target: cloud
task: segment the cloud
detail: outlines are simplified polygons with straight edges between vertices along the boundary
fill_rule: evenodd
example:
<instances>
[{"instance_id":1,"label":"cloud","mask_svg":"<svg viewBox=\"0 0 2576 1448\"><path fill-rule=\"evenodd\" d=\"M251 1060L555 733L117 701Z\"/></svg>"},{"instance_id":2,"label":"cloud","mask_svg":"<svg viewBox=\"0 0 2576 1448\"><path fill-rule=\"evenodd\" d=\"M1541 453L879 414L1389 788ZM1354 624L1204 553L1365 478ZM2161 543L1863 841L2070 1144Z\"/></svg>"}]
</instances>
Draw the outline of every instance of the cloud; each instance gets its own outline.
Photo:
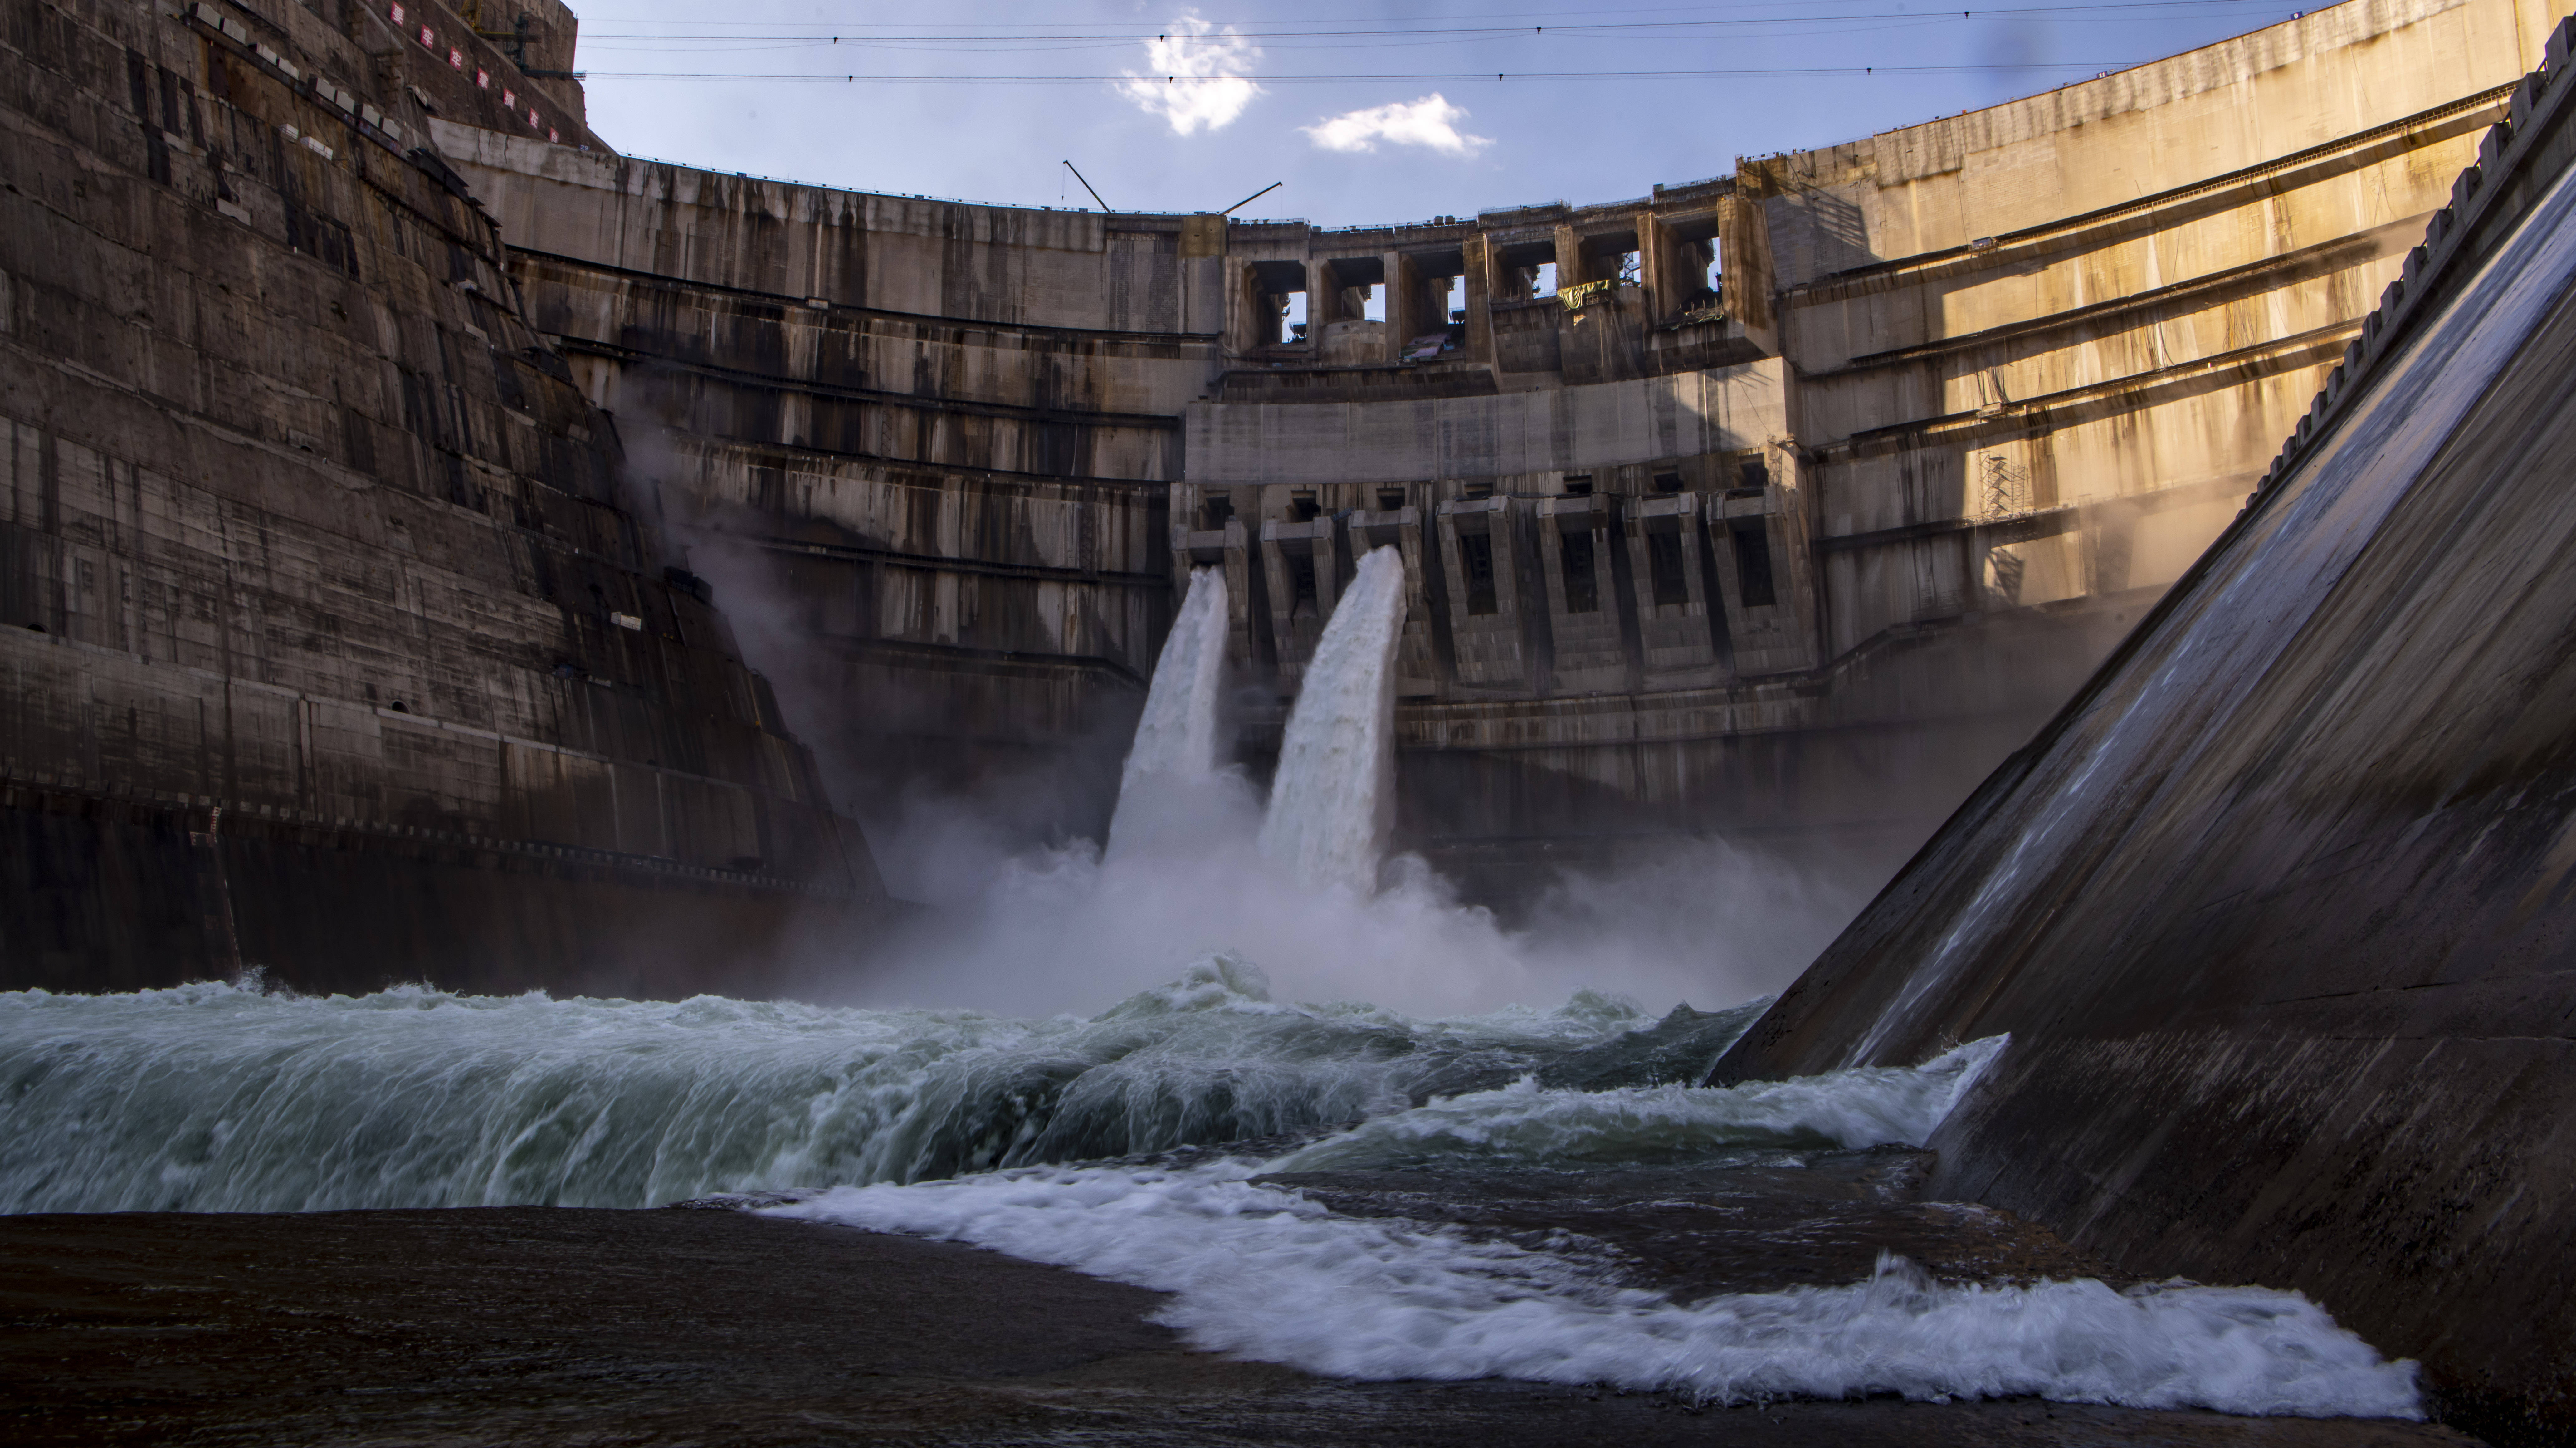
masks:
<instances>
[{"instance_id":1,"label":"cloud","mask_svg":"<svg viewBox=\"0 0 2576 1448\"><path fill-rule=\"evenodd\" d=\"M1380 140L1397 145L1420 146L1449 155L1467 157L1493 140L1460 132L1455 125L1470 113L1436 93L1410 103L1395 103L1353 111L1301 128L1322 149L1346 152L1371 152Z\"/></svg>"},{"instance_id":2,"label":"cloud","mask_svg":"<svg viewBox=\"0 0 2576 1448\"><path fill-rule=\"evenodd\" d=\"M1146 43L1151 74L1128 73L1129 79L1116 85L1117 92L1149 113L1163 116L1176 134L1188 135L1202 126L1213 132L1233 122L1262 90L1246 77L1260 58L1261 50L1231 27L1217 28L1189 13L1174 21L1170 33Z\"/></svg>"}]
</instances>

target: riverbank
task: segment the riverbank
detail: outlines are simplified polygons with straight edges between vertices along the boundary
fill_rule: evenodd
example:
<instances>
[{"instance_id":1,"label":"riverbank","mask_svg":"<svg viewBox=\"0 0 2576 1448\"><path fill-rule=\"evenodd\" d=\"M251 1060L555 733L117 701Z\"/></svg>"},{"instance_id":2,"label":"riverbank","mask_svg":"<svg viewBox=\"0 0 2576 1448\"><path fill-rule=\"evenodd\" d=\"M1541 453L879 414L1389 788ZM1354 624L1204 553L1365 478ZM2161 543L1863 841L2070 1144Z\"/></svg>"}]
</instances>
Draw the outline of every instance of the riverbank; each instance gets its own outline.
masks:
<instances>
[{"instance_id":1,"label":"riverbank","mask_svg":"<svg viewBox=\"0 0 2576 1448\"><path fill-rule=\"evenodd\" d=\"M1349 1383L1193 1351L1147 1319L1163 1295L959 1245L723 1211L491 1208L280 1214L62 1214L0 1218L0 1437L17 1444L474 1444L1133 1443L1525 1445L1586 1443L1811 1445L2158 1444L2413 1448L2475 1441L2436 1426L2111 1409L2032 1400L1923 1404L1891 1398L1703 1409L1671 1396L1497 1381ZM1872 1211L1898 1213L1926 1262L1988 1263L2004 1277L2067 1249L2002 1214L1942 1213L1905 1200L1872 1207L1866 1192L1830 1192L1836 1239L1869 1236ZM1670 1221L1619 1244L1633 1258L1693 1238ZM1703 1290L1732 1275L1703 1251L1685 1272ZM1742 1214L1712 1200L1704 1226L1719 1233ZM1394 1182L1349 1182L1344 1210ZM1817 1273L1846 1271L1848 1251L1822 1251ZM1524 1231L1537 1221L1526 1205L1494 1229ZM1785 1217L1760 1234L1796 1235Z\"/></svg>"}]
</instances>

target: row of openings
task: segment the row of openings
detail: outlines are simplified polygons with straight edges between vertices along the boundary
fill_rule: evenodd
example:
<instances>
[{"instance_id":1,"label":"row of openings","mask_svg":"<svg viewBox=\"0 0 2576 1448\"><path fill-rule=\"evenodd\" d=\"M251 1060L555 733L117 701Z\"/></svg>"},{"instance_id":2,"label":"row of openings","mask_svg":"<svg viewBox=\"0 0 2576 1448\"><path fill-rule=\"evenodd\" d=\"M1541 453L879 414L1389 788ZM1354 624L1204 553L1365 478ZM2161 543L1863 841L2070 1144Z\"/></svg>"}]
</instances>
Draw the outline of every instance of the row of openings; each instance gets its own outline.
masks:
<instances>
[{"instance_id":1,"label":"row of openings","mask_svg":"<svg viewBox=\"0 0 2576 1448\"><path fill-rule=\"evenodd\" d=\"M1221 532L1237 513L1230 493L1212 490L1202 496L1200 505L1201 529ZM1759 494L1769 483L1766 463L1756 459L1739 464L1738 483L1729 493L1735 496ZM1322 507L1316 494L1308 490L1291 494L1288 511L1289 521L1310 522L1321 517ZM1391 512L1407 507L1407 492L1402 486L1385 486L1375 492L1378 511ZM1655 495L1679 494L1684 488L1684 476L1676 470L1653 473L1650 486ZM1566 475L1560 483L1563 496L1591 496L1595 483L1590 475ZM1468 501L1488 500L1494 496L1494 483L1488 479L1464 483L1461 496Z\"/></svg>"},{"instance_id":2,"label":"row of openings","mask_svg":"<svg viewBox=\"0 0 2576 1448\"><path fill-rule=\"evenodd\" d=\"M1295 341L1305 341L1309 329L1308 292L1299 290L1282 294L1276 297L1284 335ZM1360 320L1382 322L1386 320L1386 285L1381 282L1366 285ZM1453 325L1465 320L1465 278L1452 277L1445 292L1447 321Z\"/></svg>"},{"instance_id":3,"label":"row of openings","mask_svg":"<svg viewBox=\"0 0 2576 1448\"><path fill-rule=\"evenodd\" d=\"M1532 257L1545 257L1514 266L1508 256L1495 282L1498 301L1544 299L1559 294L1559 265L1553 258L1553 243L1535 243ZM1309 293L1301 281L1268 294L1279 315L1273 340L1303 343L1310 338ZM1696 287L1682 302L1718 296L1722 285L1723 265L1714 238L1695 244L1703 250ZM1463 323L1466 313L1466 278L1461 275L1433 279L1447 283L1440 291L1447 323ZM1385 322L1387 283L1379 281L1351 288L1364 293L1360 311L1360 320ZM1621 284L1636 285L1642 280L1642 253L1632 247L1616 252L1615 277ZM1301 276L1306 268L1297 263L1266 263L1264 269L1279 267L1289 274Z\"/></svg>"},{"instance_id":4,"label":"row of openings","mask_svg":"<svg viewBox=\"0 0 2576 1448\"><path fill-rule=\"evenodd\" d=\"M1749 607L1773 606L1776 598L1767 528L1757 519L1734 523L1729 529L1742 602ZM1587 530L1560 534L1560 562L1568 614L1600 611L1594 537ZM1646 534L1650 589L1658 607L1683 605L1690 602L1682 535L1676 530ZM1491 539L1489 534L1462 534L1459 538L1468 611L1473 616L1499 613ZM1312 590L1311 564L1303 587Z\"/></svg>"}]
</instances>

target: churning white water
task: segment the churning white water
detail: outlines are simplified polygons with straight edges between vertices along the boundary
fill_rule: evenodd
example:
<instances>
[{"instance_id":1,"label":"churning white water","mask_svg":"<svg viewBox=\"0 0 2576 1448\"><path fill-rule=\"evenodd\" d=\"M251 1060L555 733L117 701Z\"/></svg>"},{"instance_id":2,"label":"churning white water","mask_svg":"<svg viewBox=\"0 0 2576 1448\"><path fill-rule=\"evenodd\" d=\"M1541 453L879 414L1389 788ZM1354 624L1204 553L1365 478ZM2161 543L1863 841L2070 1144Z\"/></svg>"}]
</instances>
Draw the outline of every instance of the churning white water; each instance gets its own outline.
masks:
<instances>
[{"instance_id":1,"label":"churning white water","mask_svg":"<svg viewBox=\"0 0 2576 1448\"><path fill-rule=\"evenodd\" d=\"M1360 1002L1286 1004L1241 955L1218 949L1090 1017L1019 1018L964 1010L873 1010L701 997L683 1003L458 997L422 987L319 1000L213 983L123 996L0 995L0 1211L258 1210L530 1204L636 1207L755 1192L762 1211L963 1241L1174 1294L1157 1316L1199 1346L1346 1377L1600 1382L1726 1401L1794 1394L2008 1395L2254 1413L2422 1416L2411 1363L2388 1363L2297 1293L2171 1285L2122 1293L2092 1281L1948 1287L1891 1257L1863 1284L1681 1300L1619 1284L1602 1261L1404 1219L1345 1216L1262 1175L1342 1171L1582 1171L1647 1165L1707 1168L1925 1141L2007 1043L1976 1041L1927 1062L1716 1089L1695 1085L1765 1003L1653 1018L1624 998L1579 989L1562 1009L1423 1018ZM1547 954L1449 902L1414 861L1375 894L1391 784L1391 662L1405 606L1399 554L1367 555L1329 625L1291 720L1255 855L1248 788L1216 759L1227 591L1213 570L1194 577L1125 766L1112 855L1060 855L1061 909L1021 912L997 946L1094 992L1103 950L1133 970L1202 931L1245 936L1397 990L1424 963L1521 989ZM1592 936L1560 962L1595 979L1617 952Z\"/></svg>"},{"instance_id":2,"label":"churning white water","mask_svg":"<svg viewBox=\"0 0 2576 1448\"><path fill-rule=\"evenodd\" d=\"M1590 1091L1549 1090L1527 1077L1501 1088L1443 1098L1409 1110L1383 1115L1267 1164L1271 1172L1470 1166L1609 1166L1664 1162L1706 1151L1708 1143L1789 1149L1856 1148L1926 1140L2006 1042L1997 1037L1964 1045L1914 1069L1863 1068L1820 1076L1711 1089L1678 1082Z\"/></svg>"},{"instance_id":3,"label":"churning white water","mask_svg":"<svg viewBox=\"0 0 2576 1448\"><path fill-rule=\"evenodd\" d=\"M1257 968L1220 955L1087 1019L1017 1020L965 1012L839 1010L705 998L679 1003L457 997L413 988L361 998L299 999L217 984L105 997L0 996L0 1210L266 1210L536 1203L642 1206L723 1192L788 1191L787 1214L966 1241L1175 1294L1160 1316L1199 1346L1361 1379L1501 1376L1673 1390L1708 1399L1895 1391L1918 1397L1995 1394L2262 1413L2420 1415L2411 1363L2389 1364L2295 1293L2172 1286L2119 1293L2095 1281L2003 1288L1939 1286L1892 1260L1865 1284L1679 1301L1612 1281L1601 1263L1408 1220L1341 1216L1262 1172L1384 1168L1571 1171L1647 1163L1705 1166L1924 1140L2004 1045L1977 1041L1916 1068L1870 1068L1720 1089L1690 1086L1761 1007L1651 1019L1620 1000L1582 993L1560 1010L1423 1021L1362 1004L1303 1006L1271 1001ZM1235 1144L1215 1160L1136 1157L1191 1143Z\"/></svg>"},{"instance_id":4,"label":"churning white water","mask_svg":"<svg viewBox=\"0 0 2576 1448\"><path fill-rule=\"evenodd\" d=\"M1259 834L1260 853L1310 883L1366 894L1376 889L1379 860L1391 826L1393 754L1393 662L1406 609L1404 568L1398 548L1374 548L1358 563L1356 579L1338 602L1319 642L1287 723L1269 807Z\"/></svg>"},{"instance_id":5,"label":"churning white water","mask_svg":"<svg viewBox=\"0 0 2576 1448\"><path fill-rule=\"evenodd\" d=\"M2299 1293L2168 1284L2120 1293L2095 1280L2011 1287L1939 1286L1907 1261L1885 1255L1868 1283L1676 1301L1663 1293L1621 1286L1592 1263L1427 1223L1337 1214L1300 1193L1262 1183L1266 1173L1457 1163L1559 1170L1648 1159L1677 1142L1856 1147L1923 1140L2004 1044L1997 1039L1969 1044L1915 1070L1869 1069L1724 1089L1545 1090L1527 1082L1391 1114L1283 1157L1172 1167L1113 1165L1036 1168L919 1185L840 1188L765 1211L967 1242L1175 1295L1157 1317L1197 1346L1360 1380L1510 1378L1677 1391L1705 1401L1896 1392L1917 1399L2030 1394L2066 1401L2268 1414L2421 1417L2413 1363L2389 1363Z\"/></svg>"},{"instance_id":6,"label":"churning white water","mask_svg":"<svg viewBox=\"0 0 2576 1448\"><path fill-rule=\"evenodd\" d=\"M1849 1286L1716 1296L1682 1305L1662 1293L1621 1287L1573 1260L1414 1221L1339 1216L1296 1192L1261 1185L1254 1162L1230 1162L1179 1170L1104 1167L1037 1169L920 1186L843 1189L771 1210L786 1215L957 1240L1174 1294L1157 1316L1197 1346L1345 1377L1382 1380L1499 1377L1680 1391L1705 1401L1896 1392L1915 1399L2026 1394L2067 1401L2283 1415L2422 1417L2413 1363L2390 1363L2296 1292L2169 1285L2118 1292L2097 1281L2050 1281L2027 1287L1937 1286L1903 1260L1883 1257L1873 1281Z\"/></svg>"},{"instance_id":7,"label":"churning white water","mask_svg":"<svg viewBox=\"0 0 2576 1448\"><path fill-rule=\"evenodd\" d=\"M1219 767L1218 710L1229 622L1228 591L1222 568L1196 569L1151 678L1147 700L1122 769L1120 792L1107 846L1113 852L1146 825L1145 816L1168 796L1203 787Z\"/></svg>"}]
</instances>

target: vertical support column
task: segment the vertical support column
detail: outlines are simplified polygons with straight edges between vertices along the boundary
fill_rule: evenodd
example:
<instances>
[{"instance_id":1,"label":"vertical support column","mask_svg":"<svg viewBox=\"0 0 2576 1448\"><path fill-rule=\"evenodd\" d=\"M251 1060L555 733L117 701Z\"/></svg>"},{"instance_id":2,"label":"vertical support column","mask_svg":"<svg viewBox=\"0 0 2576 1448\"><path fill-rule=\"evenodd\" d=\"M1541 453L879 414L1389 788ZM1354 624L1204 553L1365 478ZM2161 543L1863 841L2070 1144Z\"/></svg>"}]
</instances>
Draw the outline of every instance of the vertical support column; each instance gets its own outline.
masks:
<instances>
[{"instance_id":1,"label":"vertical support column","mask_svg":"<svg viewBox=\"0 0 2576 1448\"><path fill-rule=\"evenodd\" d=\"M1640 258L1643 295L1643 316L1648 325L1664 320L1677 310L1680 297L1688 293L1688 286L1675 289L1673 273L1678 270L1668 230L1652 212L1638 213L1636 224Z\"/></svg>"},{"instance_id":2,"label":"vertical support column","mask_svg":"<svg viewBox=\"0 0 2576 1448\"><path fill-rule=\"evenodd\" d=\"M1571 226L1557 226L1555 230L1555 259L1557 286L1560 293L1572 286L1592 279L1586 272L1579 233Z\"/></svg>"},{"instance_id":3,"label":"vertical support column","mask_svg":"<svg viewBox=\"0 0 2576 1448\"><path fill-rule=\"evenodd\" d=\"M1742 324L1749 340L1766 352L1778 352L1778 327L1772 303L1773 268L1766 214L1762 202L1736 193L1721 198L1719 235L1723 268L1723 303L1728 316Z\"/></svg>"},{"instance_id":4,"label":"vertical support column","mask_svg":"<svg viewBox=\"0 0 2576 1448\"><path fill-rule=\"evenodd\" d=\"M1431 329L1422 324L1419 270L1402 254L1391 251L1383 254L1385 310L1385 338L1384 361L1399 361L1411 338Z\"/></svg>"},{"instance_id":5,"label":"vertical support column","mask_svg":"<svg viewBox=\"0 0 2576 1448\"><path fill-rule=\"evenodd\" d=\"M1343 285L1336 266L1330 261L1310 263L1308 270L1309 284L1307 307L1309 341L1321 342L1325 326L1332 322L1345 320Z\"/></svg>"},{"instance_id":6,"label":"vertical support column","mask_svg":"<svg viewBox=\"0 0 2576 1448\"><path fill-rule=\"evenodd\" d=\"M1480 232L1466 241L1462 248L1465 271L1464 303L1466 332L1464 342L1465 353L1471 359L1491 365L1496 361L1489 302L1493 294L1493 248L1489 238Z\"/></svg>"},{"instance_id":7,"label":"vertical support column","mask_svg":"<svg viewBox=\"0 0 2576 1448\"><path fill-rule=\"evenodd\" d=\"M1246 520L1238 516L1228 519L1222 531L1222 554L1227 574L1230 610L1241 623L1241 635L1236 637L1230 622L1229 645L1239 651L1234 655L1252 677L1274 681L1278 673L1279 648L1272 627L1267 576Z\"/></svg>"}]
</instances>

